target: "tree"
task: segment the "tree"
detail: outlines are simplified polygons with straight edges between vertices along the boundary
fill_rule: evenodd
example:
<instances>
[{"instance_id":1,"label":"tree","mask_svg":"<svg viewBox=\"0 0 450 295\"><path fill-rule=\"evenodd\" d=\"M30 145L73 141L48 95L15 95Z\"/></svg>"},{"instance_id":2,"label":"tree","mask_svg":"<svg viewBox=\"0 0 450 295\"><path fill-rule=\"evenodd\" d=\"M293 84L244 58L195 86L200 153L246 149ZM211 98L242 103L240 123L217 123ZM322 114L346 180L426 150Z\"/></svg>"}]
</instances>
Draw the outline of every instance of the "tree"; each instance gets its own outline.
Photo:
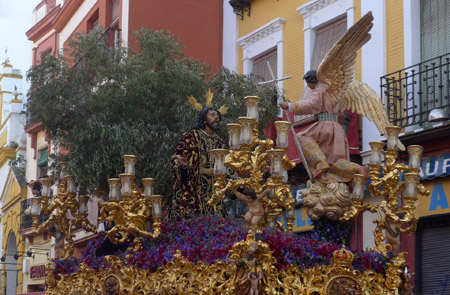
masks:
<instances>
[{"instance_id":1,"label":"tree","mask_svg":"<svg viewBox=\"0 0 450 295\"><path fill-rule=\"evenodd\" d=\"M42 124L56 145L68 151L67 155L57 154L54 163L64 160L68 161L70 172L75 176L80 187L92 192L99 189L108 189L107 179L116 177L123 172L123 154L134 154L139 157L136 166L136 176L137 182L143 177L154 177L156 181L156 193L171 197L172 174L170 170L169 159L183 133L189 131L196 120L198 112L187 102L187 96L192 95L204 105L206 91L210 88L215 92L214 105L218 107L224 104L230 107L229 112L231 116L224 116L221 133L226 139L226 124L245 114L244 95L259 95L262 99L261 129L276 116L277 109L274 98L275 92L273 88L256 86L254 77L238 75L222 68L212 76L207 66L198 61L185 57L176 38L163 31L151 31L143 29L134 35L133 42L138 44L138 51L127 48L112 48L100 30L94 30L86 35L78 34L70 43L69 49L62 55L56 56L46 55L41 64L32 67L28 74L31 85L28 104L29 110Z\"/></svg>"}]
</instances>

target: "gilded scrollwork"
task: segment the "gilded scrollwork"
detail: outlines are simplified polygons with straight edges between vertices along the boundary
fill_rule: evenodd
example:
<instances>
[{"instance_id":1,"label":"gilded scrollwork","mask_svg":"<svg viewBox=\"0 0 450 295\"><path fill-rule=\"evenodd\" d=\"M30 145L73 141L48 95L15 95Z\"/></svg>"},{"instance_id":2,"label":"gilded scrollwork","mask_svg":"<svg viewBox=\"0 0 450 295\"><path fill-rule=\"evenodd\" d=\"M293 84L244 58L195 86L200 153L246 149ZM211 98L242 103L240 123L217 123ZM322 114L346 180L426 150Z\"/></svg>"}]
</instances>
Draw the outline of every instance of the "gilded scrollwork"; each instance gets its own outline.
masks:
<instances>
[{"instance_id":1,"label":"gilded scrollwork","mask_svg":"<svg viewBox=\"0 0 450 295\"><path fill-rule=\"evenodd\" d=\"M259 294L312 295L339 295L343 294L366 295L378 294L395 295L401 282L400 274L405 262L404 257L400 256L389 264L385 275L369 270L362 273L352 268L353 254L344 248L337 250L333 253L333 264L304 269L291 265L284 269L280 270L275 267L276 262L268 245L260 241L246 239L235 244L230 252L229 261L218 261L210 266L200 262L193 264L183 257L180 252L176 253L173 258L165 267L159 268L154 272L133 266L127 266L116 256L106 256L106 262L111 267L100 270L91 270L85 264L81 264L79 270L71 275L59 275L55 278L48 273L47 280L47 294L53 295L60 294L78 294L82 295L103 294L218 294L224 295L245 294L245 279L247 273L254 270L262 272L263 276L259 289Z\"/></svg>"}]
</instances>

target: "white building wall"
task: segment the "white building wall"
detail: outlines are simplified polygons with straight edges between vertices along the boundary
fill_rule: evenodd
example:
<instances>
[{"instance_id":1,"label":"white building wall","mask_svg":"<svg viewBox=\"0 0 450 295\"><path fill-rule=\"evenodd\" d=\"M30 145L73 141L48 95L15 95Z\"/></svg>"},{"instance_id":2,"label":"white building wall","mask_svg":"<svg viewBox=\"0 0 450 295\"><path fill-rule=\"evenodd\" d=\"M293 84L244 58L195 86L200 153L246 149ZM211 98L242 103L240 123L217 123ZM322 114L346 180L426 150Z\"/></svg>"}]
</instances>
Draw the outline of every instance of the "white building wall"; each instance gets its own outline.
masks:
<instances>
[{"instance_id":1,"label":"white building wall","mask_svg":"<svg viewBox=\"0 0 450 295\"><path fill-rule=\"evenodd\" d=\"M404 20L404 40L405 68L421 62L421 58L420 33L420 0L403 0L404 14L403 13Z\"/></svg>"},{"instance_id":2,"label":"white building wall","mask_svg":"<svg viewBox=\"0 0 450 295\"><path fill-rule=\"evenodd\" d=\"M386 9L385 0L377 1L361 1L361 14L363 15L371 11L374 18L373 27L370 32L371 36L371 40L362 47L362 81L366 83L375 90L377 94L381 97L380 88L380 77L386 74L387 65L386 48ZM370 151L369 141L380 141L386 139L380 133L373 122L364 117L362 121L362 154L364 164L369 163ZM372 234L376 227L372 220L379 219L376 213L365 212L363 215L363 249L371 248L375 246L374 238ZM382 197L370 197L367 191L364 202L370 204L375 204L379 205L383 199Z\"/></svg>"},{"instance_id":3,"label":"white building wall","mask_svg":"<svg viewBox=\"0 0 450 295\"><path fill-rule=\"evenodd\" d=\"M380 0L378 1L361 1L361 14L363 15L370 11L371 11L374 18L373 27L370 33L372 37L362 48L362 81L366 83L377 92L380 97L380 77L386 74L386 29L385 0ZM384 138L380 136L380 134L374 123L370 122L367 118L364 117L362 123L362 147L363 163L368 163L368 155L363 153L370 150L369 141L378 141Z\"/></svg>"},{"instance_id":4,"label":"white building wall","mask_svg":"<svg viewBox=\"0 0 450 295\"><path fill-rule=\"evenodd\" d=\"M128 46L129 32L129 1L131 0L122 0L122 13L121 20L122 24L121 37L123 45L123 46L127 47Z\"/></svg>"},{"instance_id":5,"label":"white building wall","mask_svg":"<svg viewBox=\"0 0 450 295\"><path fill-rule=\"evenodd\" d=\"M238 46L237 42L238 36L238 16L234 13L232 8L228 0L224 0L223 3L223 54L222 62L223 66L227 68L232 71L237 71L237 66L238 62L237 57Z\"/></svg>"}]
</instances>

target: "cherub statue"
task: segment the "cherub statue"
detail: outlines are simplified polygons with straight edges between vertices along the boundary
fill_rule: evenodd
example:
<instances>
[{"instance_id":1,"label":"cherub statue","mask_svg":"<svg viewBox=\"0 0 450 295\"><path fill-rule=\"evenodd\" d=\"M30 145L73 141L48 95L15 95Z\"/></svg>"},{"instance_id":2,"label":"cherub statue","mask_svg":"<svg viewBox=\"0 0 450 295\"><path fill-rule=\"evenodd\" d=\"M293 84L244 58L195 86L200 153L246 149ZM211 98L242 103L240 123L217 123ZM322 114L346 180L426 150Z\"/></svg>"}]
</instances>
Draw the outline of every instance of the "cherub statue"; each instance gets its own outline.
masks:
<instances>
[{"instance_id":1,"label":"cherub statue","mask_svg":"<svg viewBox=\"0 0 450 295\"><path fill-rule=\"evenodd\" d=\"M256 231L264 213L264 209L261 200L273 188L267 188L262 192L256 196L255 190L251 188L244 189L241 193L236 190L233 191L234 195L238 198L244 201L245 205L249 208L248 212L246 213L244 217L247 222L250 231L254 234L256 234Z\"/></svg>"},{"instance_id":2,"label":"cherub statue","mask_svg":"<svg viewBox=\"0 0 450 295\"><path fill-rule=\"evenodd\" d=\"M247 278L250 282L250 295L258 295L259 293L259 280L263 279L262 278L262 272L258 272L260 273L258 274L255 272L249 272L247 276Z\"/></svg>"},{"instance_id":3,"label":"cherub statue","mask_svg":"<svg viewBox=\"0 0 450 295\"><path fill-rule=\"evenodd\" d=\"M356 172L368 176L368 169L350 161L346 134L338 121L343 111L350 109L354 112L365 116L375 123L381 134L386 134L386 127L390 125L386 110L376 92L363 82L354 80L357 52L370 38L369 32L372 27L373 18L370 11L351 27L332 48L322 61L317 71L308 71L303 78L308 86L305 92L310 92L305 99L290 103L281 103L280 107L284 110L290 110L299 115L312 114L319 120L305 130L296 134L298 138L313 178L324 184L336 182L341 183L349 183Z\"/></svg>"}]
</instances>

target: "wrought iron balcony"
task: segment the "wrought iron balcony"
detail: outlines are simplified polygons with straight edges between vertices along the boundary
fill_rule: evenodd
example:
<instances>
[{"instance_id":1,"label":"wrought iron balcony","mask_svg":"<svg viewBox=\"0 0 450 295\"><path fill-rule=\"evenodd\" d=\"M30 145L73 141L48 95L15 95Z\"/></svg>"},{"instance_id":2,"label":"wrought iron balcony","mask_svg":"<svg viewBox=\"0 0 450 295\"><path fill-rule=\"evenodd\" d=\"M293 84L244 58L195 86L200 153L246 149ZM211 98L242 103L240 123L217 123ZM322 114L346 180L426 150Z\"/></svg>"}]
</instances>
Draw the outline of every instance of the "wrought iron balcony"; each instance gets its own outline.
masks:
<instances>
[{"instance_id":1,"label":"wrought iron balcony","mask_svg":"<svg viewBox=\"0 0 450 295\"><path fill-rule=\"evenodd\" d=\"M423 127L428 121L429 112L435 109L448 109L450 105L450 53L449 53L380 77L382 98L386 105L390 121L395 125L403 128L413 126Z\"/></svg>"},{"instance_id":2,"label":"wrought iron balcony","mask_svg":"<svg viewBox=\"0 0 450 295\"><path fill-rule=\"evenodd\" d=\"M22 201L21 202L20 223L20 230L27 229L31 229L32 227L33 219L32 221L31 210L31 199L27 199ZM48 219L50 215L41 213L40 217L39 218L39 224L41 224L47 220L49 220Z\"/></svg>"}]
</instances>

